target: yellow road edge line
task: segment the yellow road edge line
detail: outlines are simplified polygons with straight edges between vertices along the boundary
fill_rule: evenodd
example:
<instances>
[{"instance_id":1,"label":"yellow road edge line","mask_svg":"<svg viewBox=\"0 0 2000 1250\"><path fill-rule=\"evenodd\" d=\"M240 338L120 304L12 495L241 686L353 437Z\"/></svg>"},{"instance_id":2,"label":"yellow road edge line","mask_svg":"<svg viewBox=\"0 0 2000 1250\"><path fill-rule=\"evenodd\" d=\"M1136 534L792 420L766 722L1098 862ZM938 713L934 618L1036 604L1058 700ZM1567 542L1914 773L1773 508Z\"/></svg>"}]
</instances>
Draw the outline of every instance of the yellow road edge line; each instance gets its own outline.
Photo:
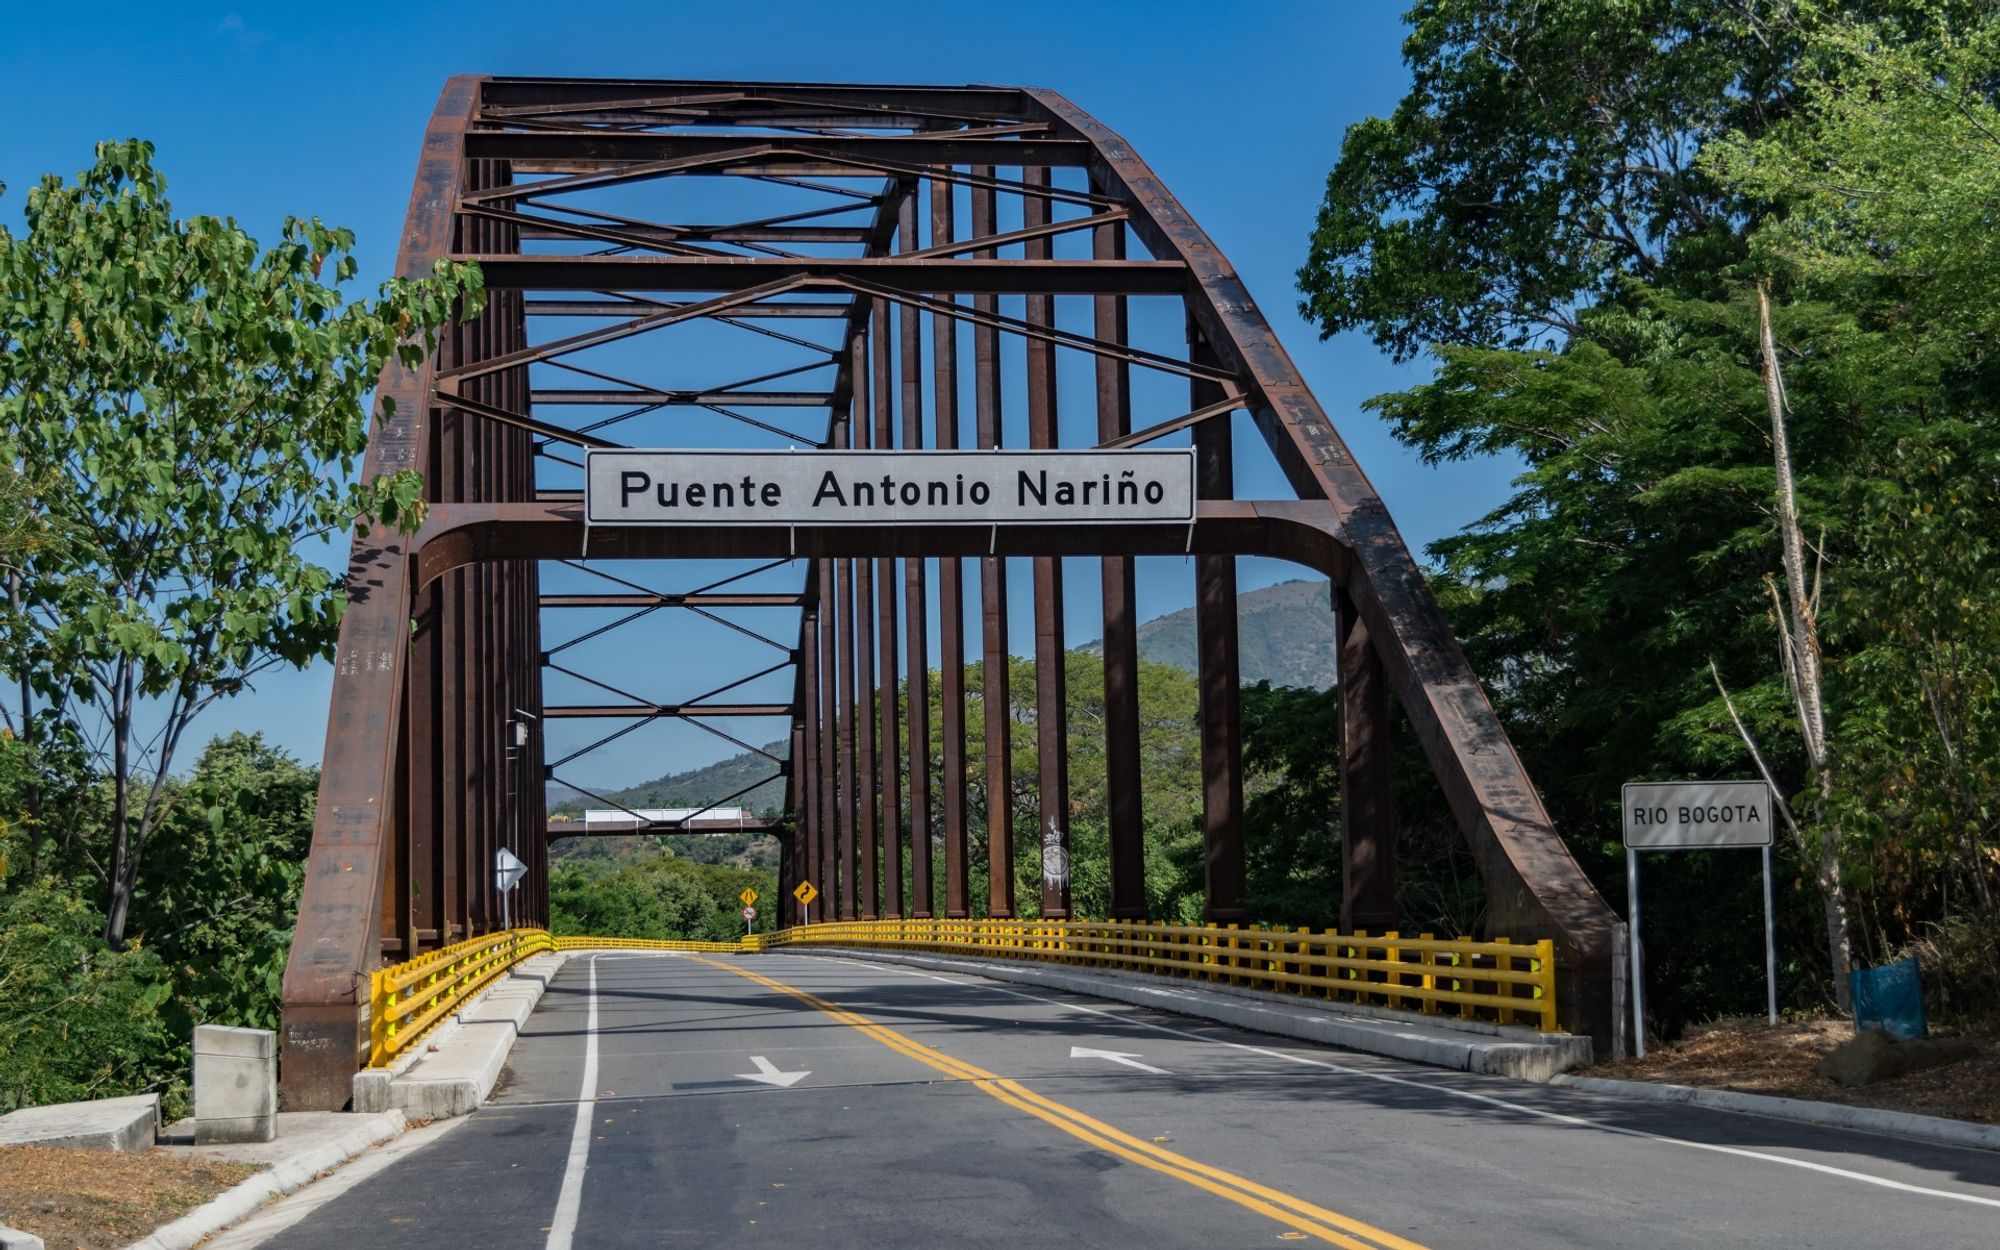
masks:
<instances>
[{"instance_id":1,"label":"yellow road edge line","mask_svg":"<svg viewBox=\"0 0 2000 1250\"><path fill-rule=\"evenodd\" d=\"M1382 1229L1140 1139L1005 1078L927 1046L896 1031L802 989L746 969L697 956L694 961L736 974L795 998L885 1046L958 1079L1093 1146L1226 1199L1287 1226L1349 1250L1429 1250L1423 1246ZM1363 1243L1343 1234L1369 1239Z\"/></svg>"}]
</instances>

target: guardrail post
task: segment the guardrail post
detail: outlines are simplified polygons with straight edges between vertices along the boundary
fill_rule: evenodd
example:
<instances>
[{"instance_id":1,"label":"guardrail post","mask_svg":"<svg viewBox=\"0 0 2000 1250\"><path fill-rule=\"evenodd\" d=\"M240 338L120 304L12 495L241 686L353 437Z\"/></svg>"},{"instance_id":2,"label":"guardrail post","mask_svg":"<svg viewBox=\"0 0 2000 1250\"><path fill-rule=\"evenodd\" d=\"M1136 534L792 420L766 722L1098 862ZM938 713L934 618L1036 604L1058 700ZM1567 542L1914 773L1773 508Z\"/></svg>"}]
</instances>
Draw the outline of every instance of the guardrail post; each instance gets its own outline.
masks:
<instances>
[{"instance_id":1,"label":"guardrail post","mask_svg":"<svg viewBox=\"0 0 2000 1250\"><path fill-rule=\"evenodd\" d=\"M1403 985L1401 972L1393 968L1384 970L1382 979L1388 988L1385 995L1389 1006L1393 1009L1401 1009L1405 1001L1401 992ZM1383 935L1384 943L1383 950L1384 962L1398 964L1402 962L1403 949L1399 941L1400 935L1399 930L1387 930Z\"/></svg>"}]
</instances>

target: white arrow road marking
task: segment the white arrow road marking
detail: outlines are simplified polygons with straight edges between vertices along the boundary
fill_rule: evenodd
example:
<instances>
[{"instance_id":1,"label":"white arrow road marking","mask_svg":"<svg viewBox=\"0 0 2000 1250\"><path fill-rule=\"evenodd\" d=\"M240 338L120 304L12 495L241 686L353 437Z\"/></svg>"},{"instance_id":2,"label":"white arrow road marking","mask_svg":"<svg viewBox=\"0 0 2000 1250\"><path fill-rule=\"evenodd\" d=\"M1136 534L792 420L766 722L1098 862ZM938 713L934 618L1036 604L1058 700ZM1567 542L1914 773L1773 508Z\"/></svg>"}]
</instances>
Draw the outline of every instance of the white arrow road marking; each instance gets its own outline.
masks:
<instances>
[{"instance_id":1,"label":"white arrow road marking","mask_svg":"<svg viewBox=\"0 0 2000 1250\"><path fill-rule=\"evenodd\" d=\"M811 1074L809 1070L790 1072L781 1071L764 1056L754 1055L750 1060L758 1069L757 1073L735 1074L737 1078L771 1085L781 1088L787 1088Z\"/></svg>"},{"instance_id":2,"label":"white arrow road marking","mask_svg":"<svg viewBox=\"0 0 2000 1250\"><path fill-rule=\"evenodd\" d=\"M1139 1061L1137 1055L1100 1049L1073 1046L1070 1053L1071 1058L1092 1058L1108 1060L1122 1065L1154 1074L1167 1075L1167 1071Z\"/></svg>"}]
</instances>

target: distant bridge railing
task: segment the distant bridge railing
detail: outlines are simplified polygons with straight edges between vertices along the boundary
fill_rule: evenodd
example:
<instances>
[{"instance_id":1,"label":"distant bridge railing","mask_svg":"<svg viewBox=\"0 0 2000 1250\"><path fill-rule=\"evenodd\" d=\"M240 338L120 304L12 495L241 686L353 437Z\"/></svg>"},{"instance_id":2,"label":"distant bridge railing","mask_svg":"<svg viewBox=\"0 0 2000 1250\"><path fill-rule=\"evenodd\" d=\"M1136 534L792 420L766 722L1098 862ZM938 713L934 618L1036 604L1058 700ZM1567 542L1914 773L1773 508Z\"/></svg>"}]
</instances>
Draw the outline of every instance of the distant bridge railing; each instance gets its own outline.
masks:
<instances>
[{"instance_id":1,"label":"distant bridge railing","mask_svg":"<svg viewBox=\"0 0 2000 1250\"><path fill-rule=\"evenodd\" d=\"M1557 1030L1553 941L1533 943L1381 934L1116 921L893 919L820 923L747 939L749 951L808 946L892 949L1029 960L1166 975L1308 997L1533 1026L1543 1031Z\"/></svg>"},{"instance_id":2,"label":"distant bridge railing","mask_svg":"<svg viewBox=\"0 0 2000 1250\"><path fill-rule=\"evenodd\" d=\"M1379 934L1114 921L1050 920L891 919L818 923L726 942L553 936L540 929L519 929L470 939L372 973L370 1067L388 1066L461 1004L525 958L549 951L632 950L735 954L803 947L885 949L1038 961L1179 977L1278 993L1536 1027L1544 1032L1557 1030L1554 944Z\"/></svg>"},{"instance_id":3,"label":"distant bridge railing","mask_svg":"<svg viewBox=\"0 0 2000 1250\"><path fill-rule=\"evenodd\" d=\"M541 929L515 929L462 941L404 962L384 967L370 975L371 1026L370 1067L388 1067L422 1036L451 1015L457 1007L521 961L537 954L553 951L627 949L740 954L745 948L741 941L722 942L579 937L556 937Z\"/></svg>"}]
</instances>

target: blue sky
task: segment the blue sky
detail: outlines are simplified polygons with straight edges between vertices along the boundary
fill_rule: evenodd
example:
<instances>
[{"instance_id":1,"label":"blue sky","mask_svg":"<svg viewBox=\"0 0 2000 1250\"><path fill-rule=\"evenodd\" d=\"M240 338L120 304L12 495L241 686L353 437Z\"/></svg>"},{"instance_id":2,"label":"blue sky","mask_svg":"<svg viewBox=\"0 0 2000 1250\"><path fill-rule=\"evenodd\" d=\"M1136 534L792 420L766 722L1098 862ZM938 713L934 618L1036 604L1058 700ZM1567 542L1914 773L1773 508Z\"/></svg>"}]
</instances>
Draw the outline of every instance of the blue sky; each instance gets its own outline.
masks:
<instances>
[{"instance_id":1,"label":"blue sky","mask_svg":"<svg viewBox=\"0 0 2000 1250\"><path fill-rule=\"evenodd\" d=\"M1399 4L1023 3L984 5L594 3L561 17L562 7L491 0L476 4L376 5L40 4L15 8L0 49L0 219L17 229L25 185L44 172L82 169L96 139L137 135L155 141L179 211L233 215L257 238L272 239L284 214L314 215L357 231L363 275L371 289L394 254L421 131L444 79L452 73L1035 84L1056 88L1124 135L1161 175L1232 260L1416 548L1464 526L1503 499L1511 466L1490 462L1429 469L1396 444L1360 401L1425 377L1424 365L1396 367L1357 335L1325 343L1297 314L1293 282L1326 174L1347 124L1392 109L1406 86ZM210 710L196 737L236 728L260 730L307 761L321 753L329 673L322 667L265 679L258 690ZM727 754L722 743L668 732L593 757L577 776L608 786ZM1145 617L1187 604L1190 579L1160 576L1141 585ZM1245 588L1294 575L1275 562L1245 562ZM1093 604L1072 604L1071 641L1095 637ZM1016 650L1032 636L1016 627Z\"/></svg>"}]
</instances>

